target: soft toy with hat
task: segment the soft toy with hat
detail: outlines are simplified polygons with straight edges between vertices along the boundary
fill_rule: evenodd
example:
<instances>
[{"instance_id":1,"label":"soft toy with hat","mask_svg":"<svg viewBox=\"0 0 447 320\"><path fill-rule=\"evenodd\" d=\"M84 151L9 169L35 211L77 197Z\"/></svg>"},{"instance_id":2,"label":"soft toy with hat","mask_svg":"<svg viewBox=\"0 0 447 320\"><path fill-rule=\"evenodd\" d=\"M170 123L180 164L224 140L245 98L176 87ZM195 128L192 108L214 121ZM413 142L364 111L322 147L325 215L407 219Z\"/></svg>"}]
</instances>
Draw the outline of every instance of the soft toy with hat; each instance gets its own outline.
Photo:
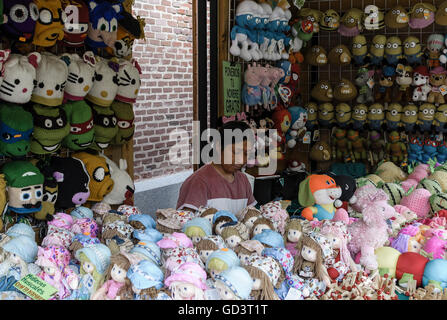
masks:
<instances>
[{"instance_id":1,"label":"soft toy with hat","mask_svg":"<svg viewBox=\"0 0 447 320\"><path fill-rule=\"evenodd\" d=\"M119 59L119 70L118 74L119 80L119 85L117 93L115 99L122 102L127 103L135 103L136 101L141 83L140 75L142 74L141 68L137 61L138 60L133 59L130 61L123 59Z\"/></svg>"},{"instance_id":2,"label":"soft toy with hat","mask_svg":"<svg viewBox=\"0 0 447 320\"><path fill-rule=\"evenodd\" d=\"M2 3L3 4L4 22L1 26L2 33L12 40L17 40L22 43L28 43L32 41L34 32L35 30L36 22L39 18L39 10L36 4L33 0L3 0Z\"/></svg>"},{"instance_id":3,"label":"soft toy with hat","mask_svg":"<svg viewBox=\"0 0 447 320\"><path fill-rule=\"evenodd\" d=\"M149 241L144 240L137 243L130 251L130 253L140 259L147 260L156 264L159 266L163 265L162 264L161 256L161 252L160 248L156 243Z\"/></svg>"},{"instance_id":4,"label":"soft toy with hat","mask_svg":"<svg viewBox=\"0 0 447 320\"><path fill-rule=\"evenodd\" d=\"M433 4L426 2L422 2L420 3L416 3L411 10L410 15L409 25L411 29L423 29L431 25L435 20L435 16L436 8Z\"/></svg>"},{"instance_id":5,"label":"soft toy with hat","mask_svg":"<svg viewBox=\"0 0 447 320\"><path fill-rule=\"evenodd\" d=\"M279 299L274 290L275 287L279 287L282 283L279 283L282 273L282 267L273 257L267 256L258 256L257 254L250 256L247 265L243 267L248 271L253 280L253 286L251 294L254 300L279 300Z\"/></svg>"},{"instance_id":6,"label":"soft toy with hat","mask_svg":"<svg viewBox=\"0 0 447 320\"><path fill-rule=\"evenodd\" d=\"M124 203L129 204L132 200L133 195L135 191L135 186L131 177L126 171L127 167L127 163L124 159L120 159L120 164L119 168L118 165L104 155L103 155L110 169L111 177L114 182L113 189L104 197L103 201L112 205L119 205Z\"/></svg>"},{"instance_id":7,"label":"soft toy with hat","mask_svg":"<svg viewBox=\"0 0 447 320\"><path fill-rule=\"evenodd\" d=\"M1 83L0 90L0 99L9 102L23 104L29 102L35 85L36 75L36 71L41 61L41 57L40 53L34 52L25 56L17 54L11 54L4 64L3 82Z\"/></svg>"},{"instance_id":8,"label":"soft toy with hat","mask_svg":"<svg viewBox=\"0 0 447 320\"><path fill-rule=\"evenodd\" d=\"M70 125L70 132L62 141L63 145L75 151L83 150L91 146L94 140L94 131L93 114L89 105L85 101L82 100L78 101L67 102L62 107L67 117L67 120Z\"/></svg>"},{"instance_id":9,"label":"soft toy with hat","mask_svg":"<svg viewBox=\"0 0 447 320\"><path fill-rule=\"evenodd\" d=\"M244 268L236 266L236 267L231 268L224 271L220 274L216 276L216 287L219 292L222 300L246 300L248 299L253 287L253 280L248 272Z\"/></svg>"},{"instance_id":10,"label":"soft toy with hat","mask_svg":"<svg viewBox=\"0 0 447 320\"><path fill-rule=\"evenodd\" d=\"M204 292L207 288L206 281L207 276L205 270L197 264L192 262L188 262L183 264L176 270L165 280L165 284L171 291L171 295L174 300L205 300Z\"/></svg>"},{"instance_id":11,"label":"soft toy with hat","mask_svg":"<svg viewBox=\"0 0 447 320\"><path fill-rule=\"evenodd\" d=\"M67 81L64 92L64 100L76 101L83 100L92 88L95 77L96 59L94 55L91 51L87 51L81 57L77 54L73 54L65 53L59 58L64 61L68 66L68 74Z\"/></svg>"},{"instance_id":12,"label":"soft toy with hat","mask_svg":"<svg viewBox=\"0 0 447 320\"><path fill-rule=\"evenodd\" d=\"M118 91L119 81L118 73L119 71L119 65L116 60L107 60L96 56L97 61L96 68L93 85L86 97L87 100L97 105L104 107L109 107L112 103L115 98Z\"/></svg>"},{"instance_id":13,"label":"soft toy with hat","mask_svg":"<svg viewBox=\"0 0 447 320\"><path fill-rule=\"evenodd\" d=\"M63 100L65 87L68 75L68 69L67 64L56 56L50 53L42 53L41 57L42 59L37 69L36 84L31 97L31 101L47 106L53 107L61 105Z\"/></svg>"},{"instance_id":14,"label":"soft toy with hat","mask_svg":"<svg viewBox=\"0 0 447 320\"><path fill-rule=\"evenodd\" d=\"M30 149L32 153L41 155L53 153L60 149L63 139L69 134L70 129L65 112L62 108L58 107L49 108L39 104L34 104L30 110L33 116L34 124L34 129Z\"/></svg>"},{"instance_id":15,"label":"soft toy with hat","mask_svg":"<svg viewBox=\"0 0 447 320\"><path fill-rule=\"evenodd\" d=\"M148 260L143 260L133 265L128 269L127 276L131 282L136 295L136 298L149 300L156 299L162 293L158 291L163 287L164 274L160 267L154 263ZM143 292L151 292L148 295Z\"/></svg>"},{"instance_id":16,"label":"soft toy with hat","mask_svg":"<svg viewBox=\"0 0 447 320\"><path fill-rule=\"evenodd\" d=\"M125 103L116 100L112 103L111 108L114 112L117 120L118 131L114 139L114 144L122 145L126 143L131 140L134 134L135 128L134 120L135 118L132 104Z\"/></svg>"},{"instance_id":17,"label":"soft toy with hat","mask_svg":"<svg viewBox=\"0 0 447 320\"><path fill-rule=\"evenodd\" d=\"M325 175L315 175L315 174L308 177L300 183L298 199L300 204L305 208L301 214L303 217L310 221L314 219L322 220L327 219L331 220L334 216L335 212L334 202L340 197L342 193L341 188L337 186L335 180L329 176Z\"/></svg>"},{"instance_id":18,"label":"soft toy with hat","mask_svg":"<svg viewBox=\"0 0 447 320\"><path fill-rule=\"evenodd\" d=\"M62 42L65 47L72 48L79 48L84 46L84 42L87 36L89 27L89 8L87 4L83 1L79 0L61 0L65 12L69 12L67 20L64 25L64 37ZM72 16L70 15L77 11L77 21L74 20Z\"/></svg>"},{"instance_id":19,"label":"soft toy with hat","mask_svg":"<svg viewBox=\"0 0 447 320\"><path fill-rule=\"evenodd\" d=\"M14 161L5 164L2 168L2 172L5 176L7 183L8 202L9 201L8 209L13 212L20 214L27 214L36 212L40 210L42 205L43 187L44 177L37 167L26 161Z\"/></svg>"},{"instance_id":20,"label":"soft toy with hat","mask_svg":"<svg viewBox=\"0 0 447 320\"><path fill-rule=\"evenodd\" d=\"M83 162L90 177L89 188L90 192L89 201L94 201L98 202L103 200L104 196L108 194L113 189L114 183L111 177L110 173L110 169L106 161L103 157L96 155L91 154L84 152L78 152L80 153L73 154L73 158L79 159Z\"/></svg>"},{"instance_id":21,"label":"soft toy with hat","mask_svg":"<svg viewBox=\"0 0 447 320\"><path fill-rule=\"evenodd\" d=\"M106 108L99 106L93 104L92 107L94 127L94 139L93 144L91 148L95 150L103 150L109 147L118 132L117 119L114 112L111 108Z\"/></svg>"},{"instance_id":22,"label":"soft toy with hat","mask_svg":"<svg viewBox=\"0 0 447 320\"><path fill-rule=\"evenodd\" d=\"M0 154L11 157L18 157L25 156L28 152L30 148L30 140L33 129L33 119L31 113L24 110L21 106L10 104L2 104L0 110Z\"/></svg>"},{"instance_id":23,"label":"soft toy with hat","mask_svg":"<svg viewBox=\"0 0 447 320\"><path fill-rule=\"evenodd\" d=\"M427 42L427 64L429 68L433 68L439 66L440 64L440 55L442 50L444 46L444 36L441 34L432 34L428 37Z\"/></svg>"},{"instance_id":24,"label":"soft toy with hat","mask_svg":"<svg viewBox=\"0 0 447 320\"><path fill-rule=\"evenodd\" d=\"M62 8L61 0L34 0L35 3L39 12L39 18L36 23L33 40L33 45L44 47L50 47L56 44L57 41L64 39L64 25L67 19L67 16L65 12Z\"/></svg>"},{"instance_id":25,"label":"soft toy with hat","mask_svg":"<svg viewBox=\"0 0 447 320\"><path fill-rule=\"evenodd\" d=\"M342 16L340 25L337 31L343 36L348 37L352 37L357 36L361 32L363 28L362 23L362 18L363 14L362 10L355 8L351 8Z\"/></svg>"},{"instance_id":26,"label":"soft toy with hat","mask_svg":"<svg viewBox=\"0 0 447 320\"><path fill-rule=\"evenodd\" d=\"M88 293L84 299L89 299L91 294L93 294L101 285L103 281L105 273L110 263L111 253L110 249L106 245L102 244L93 244L85 247L76 251L75 258L81 263L80 274L81 279L80 282L81 284L86 280L93 278L93 284L88 288L83 288L82 284L78 290L82 291L87 291ZM93 272L91 267L93 264Z\"/></svg>"}]
</instances>

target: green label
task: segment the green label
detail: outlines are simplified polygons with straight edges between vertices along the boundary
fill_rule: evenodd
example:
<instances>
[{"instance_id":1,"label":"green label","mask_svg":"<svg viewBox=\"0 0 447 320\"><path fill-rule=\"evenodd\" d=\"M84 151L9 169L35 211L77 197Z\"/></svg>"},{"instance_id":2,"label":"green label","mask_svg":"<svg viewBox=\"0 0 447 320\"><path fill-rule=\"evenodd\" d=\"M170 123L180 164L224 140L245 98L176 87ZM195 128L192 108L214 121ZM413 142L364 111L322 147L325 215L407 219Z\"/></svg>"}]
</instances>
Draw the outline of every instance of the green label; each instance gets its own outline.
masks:
<instances>
[{"instance_id":1,"label":"green label","mask_svg":"<svg viewBox=\"0 0 447 320\"><path fill-rule=\"evenodd\" d=\"M231 63L223 60L223 89L224 93L223 97L224 101L224 116L230 116L234 115L238 112L240 112L241 100L241 65L239 64L231 65Z\"/></svg>"},{"instance_id":2,"label":"green label","mask_svg":"<svg viewBox=\"0 0 447 320\"><path fill-rule=\"evenodd\" d=\"M26 295L34 300L49 300L57 293L57 289L52 286L38 277L32 274L29 274L23 278L19 281L14 284L14 287Z\"/></svg>"}]
</instances>

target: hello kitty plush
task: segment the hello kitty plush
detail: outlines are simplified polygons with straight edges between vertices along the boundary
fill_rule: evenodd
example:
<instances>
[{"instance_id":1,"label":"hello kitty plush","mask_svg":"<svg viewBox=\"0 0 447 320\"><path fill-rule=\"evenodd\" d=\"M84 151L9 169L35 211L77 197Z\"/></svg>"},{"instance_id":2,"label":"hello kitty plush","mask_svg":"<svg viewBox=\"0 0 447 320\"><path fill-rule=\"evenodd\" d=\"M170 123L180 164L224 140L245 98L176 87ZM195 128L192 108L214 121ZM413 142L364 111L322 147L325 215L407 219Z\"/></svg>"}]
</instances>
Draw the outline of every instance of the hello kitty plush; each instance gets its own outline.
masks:
<instances>
[{"instance_id":1,"label":"hello kitty plush","mask_svg":"<svg viewBox=\"0 0 447 320\"><path fill-rule=\"evenodd\" d=\"M40 53L34 52L25 56L17 54L11 54L4 65L4 76L3 81L0 87L0 98L4 101L21 104L26 103L30 101L34 86L34 82L36 79L36 71L41 61L41 57Z\"/></svg>"},{"instance_id":2,"label":"hello kitty plush","mask_svg":"<svg viewBox=\"0 0 447 320\"><path fill-rule=\"evenodd\" d=\"M85 96L89 93L93 85L96 64L96 60L92 51L86 51L81 58L78 54L71 54L65 53L60 58L68 64L68 78L64 93L64 100L77 101L83 100Z\"/></svg>"},{"instance_id":3,"label":"hello kitty plush","mask_svg":"<svg viewBox=\"0 0 447 320\"><path fill-rule=\"evenodd\" d=\"M119 80L119 85L116 97L114 98L117 100L126 103L135 103L136 101L141 83L140 75L142 74L140 65L138 63L134 58L130 61L123 59L119 59L119 70L118 74Z\"/></svg>"},{"instance_id":4,"label":"hello kitty plush","mask_svg":"<svg viewBox=\"0 0 447 320\"><path fill-rule=\"evenodd\" d=\"M93 83L93 86L88 94L87 93L86 99L91 102L99 106L104 107L110 107L114 100L118 91L119 82L118 75L119 69L119 65L115 59L108 60L101 58L97 56L97 65L95 73L95 79Z\"/></svg>"},{"instance_id":5,"label":"hello kitty plush","mask_svg":"<svg viewBox=\"0 0 447 320\"><path fill-rule=\"evenodd\" d=\"M65 87L68 75L68 68L67 64L56 56L50 53L45 52L41 54L42 60L39 64L36 75L37 84L34 88L31 98L32 102L38 103L43 105L52 107L61 105L63 101Z\"/></svg>"}]
</instances>

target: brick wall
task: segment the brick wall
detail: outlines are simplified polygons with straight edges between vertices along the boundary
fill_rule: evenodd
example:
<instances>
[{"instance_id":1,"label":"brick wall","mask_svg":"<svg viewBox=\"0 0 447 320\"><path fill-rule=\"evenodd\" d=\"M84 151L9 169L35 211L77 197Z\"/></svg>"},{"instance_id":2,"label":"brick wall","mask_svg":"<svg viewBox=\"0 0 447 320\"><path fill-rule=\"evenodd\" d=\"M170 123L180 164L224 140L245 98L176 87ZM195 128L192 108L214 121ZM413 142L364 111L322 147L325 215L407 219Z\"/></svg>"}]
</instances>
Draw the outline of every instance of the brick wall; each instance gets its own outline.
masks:
<instances>
[{"instance_id":1,"label":"brick wall","mask_svg":"<svg viewBox=\"0 0 447 320\"><path fill-rule=\"evenodd\" d=\"M169 140L169 133L177 128L192 132L193 107L193 58L192 35L192 5L191 0L135 0L134 9L134 15L144 17L146 21L145 33L146 41L135 42L133 55L139 62L142 68L142 84L139 97L134 107L136 129L134 139L134 163L136 180L171 174L189 169L191 165L171 165L168 156L169 149L175 142Z\"/></svg>"}]
</instances>

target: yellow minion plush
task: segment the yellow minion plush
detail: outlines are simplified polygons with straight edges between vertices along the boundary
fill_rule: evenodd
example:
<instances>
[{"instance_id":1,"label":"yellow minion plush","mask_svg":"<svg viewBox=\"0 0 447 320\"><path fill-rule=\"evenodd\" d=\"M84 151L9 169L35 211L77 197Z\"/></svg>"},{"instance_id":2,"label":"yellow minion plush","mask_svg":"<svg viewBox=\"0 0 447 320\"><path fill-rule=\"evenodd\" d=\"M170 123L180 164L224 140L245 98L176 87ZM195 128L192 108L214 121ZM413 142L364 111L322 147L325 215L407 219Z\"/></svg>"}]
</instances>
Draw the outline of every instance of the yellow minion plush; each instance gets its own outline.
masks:
<instances>
[{"instance_id":1,"label":"yellow minion plush","mask_svg":"<svg viewBox=\"0 0 447 320\"><path fill-rule=\"evenodd\" d=\"M355 64L358 65L364 65L364 62L368 52L367 43L366 37L363 35L358 35L354 37L352 41L352 50L351 50Z\"/></svg>"},{"instance_id":2,"label":"yellow minion plush","mask_svg":"<svg viewBox=\"0 0 447 320\"><path fill-rule=\"evenodd\" d=\"M361 130L363 129L365 124L366 124L368 112L368 108L366 105L362 104L358 104L354 106L352 114L352 122L354 130Z\"/></svg>"},{"instance_id":3,"label":"yellow minion plush","mask_svg":"<svg viewBox=\"0 0 447 320\"><path fill-rule=\"evenodd\" d=\"M345 103L341 103L336 106L335 110L336 110L335 116L337 123L337 125L341 128L345 128L350 124L351 120L351 108L349 104Z\"/></svg>"},{"instance_id":4,"label":"yellow minion plush","mask_svg":"<svg viewBox=\"0 0 447 320\"><path fill-rule=\"evenodd\" d=\"M403 57L402 54L402 43L400 38L396 36L392 36L387 39L387 41L385 49L385 58L389 64L393 65L397 65L399 60Z\"/></svg>"},{"instance_id":5,"label":"yellow minion plush","mask_svg":"<svg viewBox=\"0 0 447 320\"><path fill-rule=\"evenodd\" d=\"M403 45L404 56L409 64L421 64L422 60L423 52L419 39L413 36L409 36L404 40Z\"/></svg>"},{"instance_id":6,"label":"yellow minion plush","mask_svg":"<svg viewBox=\"0 0 447 320\"><path fill-rule=\"evenodd\" d=\"M35 0L35 3L39 11L39 18L36 24L34 33L33 44L37 46L48 47L55 45L58 40L62 40L64 37L64 25L67 19L67 17L63 8L60 0Z\"/></svg>"},{"instance_id":7,"label":"yellow minion plush","mask_svg":"<svg viewBox=\"0 0 447 320\"><path fill-rule=\"evenodd\" d=\"M401 120L404 128L406 132L411 132L414 130L418 116L418 108L415 104L410 104L403 107L402 114Z\"/></svg>"},{"instance_id":8,"label":"yellow minion plush","mask_svg":"<svg viewBox=\"0 0 447 320\"><path fill-rule=\"evenodd\" d=\"M393 131L393 130L397 130L398 128L401 124L402 109L403 109L402 105L398 103L392 103L388 105L386 112L386 121L387 129Z\"/></svg>"},{"instance_id":9,"label":"yellow minion plush","mask_svg":"<svg viewBox=\"0 0 447 320\"><path fill-rule=\"evenodd\" d=\"M369 53L370 59L370 63L377 66L381 64L383 60L386 43L386 36L382 35L375 35L372 40Z\"/></svg>"},{"instance_id":10,"label":"yellow minion plush","mask_svg":"<svg viewBox=\"0 0 447 320\"><path fill-rule=\"evenodd\" d=\"M418 119L416 123L418 126L420 131L424 132L426 131L430 131L432 127L435 116L436 109L435 105L434 105L430 103L423 103L419 108L418 115Z\"/></svg>"},{"instance_id":11,"label":"yellow minion plush","mask_svg":"<svg viewBox=\"0 0 447 320\"><path fill-rule=\"evenodd\" d=\"M435 129L437 132L441 132L443 133L447 132L447 104L443 104L438 107L438 108L435 114L435 118L434 123Z\"/></svg>"},{"instance_id":12,"label":"yellow minion plush","mask_svg":"<svg viewBox=\"0 0 447 320\"><path fill-rule=\"evenodd\" d=\"M384 111L384 107L383 105L379 103L375 103L370 106L368 112L368 120L369 128L372 130L380 131L385 117Z\"/></svg>"},{"instance_id":13,"label":"yellow minion plush","mask_svg":"<svg viewBox=\"0 0 447 320\"><path fill-rule=\"evenodd\" d=\"M323 127L329 127L333 124L334 120L334 105L328 102L320 105L319 104L318 115L318 120L319 124Z\"/></svg>"}]
</instances>

